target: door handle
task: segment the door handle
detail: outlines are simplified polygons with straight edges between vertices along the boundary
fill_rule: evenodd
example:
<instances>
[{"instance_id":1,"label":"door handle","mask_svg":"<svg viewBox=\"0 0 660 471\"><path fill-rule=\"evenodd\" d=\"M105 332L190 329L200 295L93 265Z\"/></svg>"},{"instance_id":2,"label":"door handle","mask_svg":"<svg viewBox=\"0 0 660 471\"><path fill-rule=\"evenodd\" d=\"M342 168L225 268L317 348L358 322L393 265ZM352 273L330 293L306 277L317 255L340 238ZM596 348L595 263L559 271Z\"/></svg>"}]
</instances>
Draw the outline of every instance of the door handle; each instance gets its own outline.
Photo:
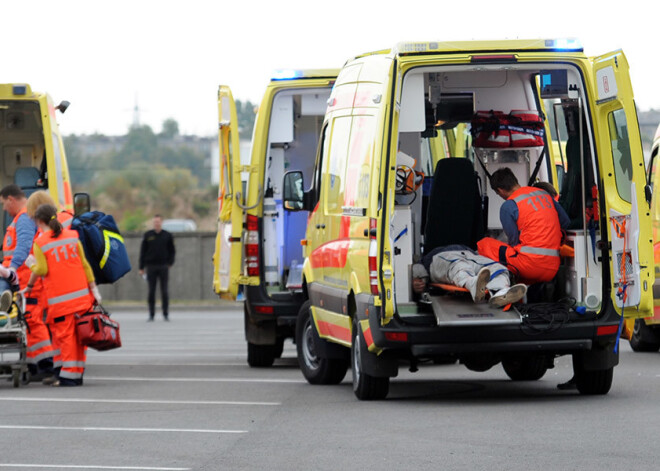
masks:
<instances>
[{"instance_id":1,"label":"door handle","mask_svg":"<svg viewBox=\"0 0 660 471\"><path fill-rule=\"evenodd\" d=\"M325 229L325 224L317 224L316 227L316 229Z\"/></svg>"}]
</instances>

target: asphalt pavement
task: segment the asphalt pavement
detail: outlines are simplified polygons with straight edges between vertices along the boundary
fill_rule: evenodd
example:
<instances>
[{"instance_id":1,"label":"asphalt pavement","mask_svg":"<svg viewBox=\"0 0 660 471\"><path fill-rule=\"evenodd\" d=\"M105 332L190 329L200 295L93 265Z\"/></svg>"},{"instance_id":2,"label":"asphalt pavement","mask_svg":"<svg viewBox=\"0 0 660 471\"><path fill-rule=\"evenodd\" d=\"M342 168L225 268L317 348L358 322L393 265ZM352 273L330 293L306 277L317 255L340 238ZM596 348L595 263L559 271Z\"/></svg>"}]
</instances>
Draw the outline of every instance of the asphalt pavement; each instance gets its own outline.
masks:
<instances>
[{"instance_id":1,"label":"asphalt pavement","mask_svg":"<svg viewBox=\"0 0 660 471\"><path fill-rule=\"evenodd\" d=\"M313 386L306 383L297 366L294 345L288 340L282 357L272 368L252 369L247 366L241 306L231 309L224 308L172 309L171 322L147 322L145 309L117 309L112 316L121 323L122 348L106 352L89 351L83 388L54 388L32 383L14 389L9 381L0 385L0 425L4 446L0 456L0 469L181 470L397 470L401 469L542 470L658 469L660 422L660 354L635 354L623 341L620 365L615 370L613 388L607 396L585 397L573 391L558 391L556 384L568 380L572 373L569 358L561 358L541 380L533 382L511 382L499 365L484 373L471 372L459 364L422 366L416 374L402 368L385 401L361 402L352 393L349 373L339 386Z\"/></svg>"}]
</instances>

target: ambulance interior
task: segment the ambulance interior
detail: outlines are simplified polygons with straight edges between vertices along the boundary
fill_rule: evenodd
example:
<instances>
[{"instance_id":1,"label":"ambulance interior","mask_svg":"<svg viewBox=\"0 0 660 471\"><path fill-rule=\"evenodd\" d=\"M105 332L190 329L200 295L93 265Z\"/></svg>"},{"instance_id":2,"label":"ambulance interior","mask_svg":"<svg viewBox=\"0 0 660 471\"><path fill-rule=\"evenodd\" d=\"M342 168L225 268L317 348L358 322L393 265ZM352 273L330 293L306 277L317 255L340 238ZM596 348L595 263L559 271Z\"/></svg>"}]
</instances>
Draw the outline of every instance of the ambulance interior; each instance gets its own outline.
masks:
<instances>
[{"instance_id":1,"label":"ambulance interior","mask_svg":"<svg viewBox=\"0 0 660 471\"><path fill-rule=\"evenodd\" d=\"M14 182L21 187L27 195L36 190L46 186L45 159L45 150L43 130L40 108L38 102L7 100L0 100L0 149L1 155L0 188ZM5 212L2 224L2 234L11 222L9 215Z\"/></svg>"},{"instance_id":2,"label":"ambulance interior","mask_svg":"<svg viewBox=\"0 0 660 471\"><path fill-rule=\"evenodd\" d=\"M574 249L574 257L564 257L558 274L553 282L528 288L527 302L556 301L564 297L573 297L578 304L595 311L600 306L602 294L601 264L594 244L599 238L598 219L589 221L583 216L592 208L595 195L592 133L578 101L579 91L585 89L579 73L570 66L557 64L529 65L497 65L428 67L410 70L404 77L399 125L397 166L406 165L413 159L415 170L425 173L424 183L413 194L398 190L390 223L394 260L397 309L400 315L418 312L429 298L413 293L411 265L435 247L457 243L476 247L476 241L485 235L506 241L499 218L502 200L490 187L488 176L501 167L510 167L522 187L535 182L548 182L559 192L559 201L572 220L565 243ZM488 116L497 113L541 116L542 121L534 135L522 134L501 136L498 131L478 132L476 114ZM489 311L489 305L474 305L470 296L438 290L431 298L438 324L463 322L457 318L464 309ZM520 315L499 315L501 322L520 322ZM467 307L459 308L457 302Z\"/></svg>"},{"instance_id":3,"label":"ambulance interior","mask_svg":"<svg viewBox=\"0 0 660 471\"><path fill-rule=\"evenodd\" d=\"M304 238L308 215L306 211L292 212L283 210L282 201L282 184L284 172L292 169L301 170L306 182L312 179L318 141L330 91L329 87L304 89L283 90L276 94L271 111L264 178L262 185L264 189L263 240L262 239L264 279L268 291L271 297L302 289L302 272L303 254L300 242Z\"/></svg>"}]
</instances>

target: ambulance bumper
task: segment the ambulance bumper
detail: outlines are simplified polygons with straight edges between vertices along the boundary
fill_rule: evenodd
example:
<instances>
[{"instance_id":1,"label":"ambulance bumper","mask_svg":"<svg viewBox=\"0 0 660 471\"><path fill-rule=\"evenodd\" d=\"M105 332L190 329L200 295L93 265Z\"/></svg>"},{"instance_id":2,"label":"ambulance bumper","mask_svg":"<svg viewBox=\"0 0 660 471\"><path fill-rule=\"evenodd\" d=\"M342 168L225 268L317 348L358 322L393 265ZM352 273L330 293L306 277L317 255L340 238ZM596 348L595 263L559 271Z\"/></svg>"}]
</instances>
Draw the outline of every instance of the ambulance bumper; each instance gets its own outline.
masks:
<instances>
[{"instance_id":1,"label":"ambulance bumper","mask_svg":"<svg viewBox=\"0 0 660 471\"><path fill-rule=\"evenodd\" d=\"M362 303L358 302L358 315L367 308L370 330L374 345L377 349L399 357L413 356L419 358L450 354L498 352L538 352L564 354L610 348L616 340L619 322L619 317L610 302L606 305L598 318L589 320L574 319L548 329L544 332L531 332L520 324L460 326L437 326L433 317L422 319L415 323L396 317L385 326L381 325L380 310L364 298Z\"/></svg>"}]
</instances>

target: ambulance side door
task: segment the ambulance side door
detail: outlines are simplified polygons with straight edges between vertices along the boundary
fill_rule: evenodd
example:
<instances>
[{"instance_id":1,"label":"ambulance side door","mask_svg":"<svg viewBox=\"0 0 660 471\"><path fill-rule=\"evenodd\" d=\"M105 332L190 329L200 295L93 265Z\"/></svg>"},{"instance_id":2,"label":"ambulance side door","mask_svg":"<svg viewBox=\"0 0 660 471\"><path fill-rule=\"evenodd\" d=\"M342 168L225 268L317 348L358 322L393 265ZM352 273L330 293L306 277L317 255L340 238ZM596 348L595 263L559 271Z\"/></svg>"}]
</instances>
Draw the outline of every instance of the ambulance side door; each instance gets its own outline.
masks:
<instances>
[{"instance_id":1,"label":"ambulance side door","mask_svg":"<svg viewBox=\"0 0 660 471\"><path fill-rule=\"evenodd\" d=\"M239 152L239 143L238 122L235 103L229 86L220 85L218 93L219 130L219 178L218 201L218 222L215 249L213 260L214 265L213 282L214 291L221 297L235 300L238 294L242 265L243 243L243 212L236 200L236 194L242 192L240 174L241 164Z\"/></svg>"},{"instance_id":2,"label":"ambulance side door","mask_svg":"<svg viewBox=\"0 0 660 471\"><path fill-rule=\"evenodd\" d=\"M641 141L627 59L621 50L592 59L593 67L595 106L594 113L600 150L599 157L605 185L604 197L609 239L611 243L612 299L618 308L639 307L624 310L624 317L646 317L652 313L653 303L652 288L654 280L654 270L651 221L644 189L646 177Z\"/></svg>"}]
</instances>

